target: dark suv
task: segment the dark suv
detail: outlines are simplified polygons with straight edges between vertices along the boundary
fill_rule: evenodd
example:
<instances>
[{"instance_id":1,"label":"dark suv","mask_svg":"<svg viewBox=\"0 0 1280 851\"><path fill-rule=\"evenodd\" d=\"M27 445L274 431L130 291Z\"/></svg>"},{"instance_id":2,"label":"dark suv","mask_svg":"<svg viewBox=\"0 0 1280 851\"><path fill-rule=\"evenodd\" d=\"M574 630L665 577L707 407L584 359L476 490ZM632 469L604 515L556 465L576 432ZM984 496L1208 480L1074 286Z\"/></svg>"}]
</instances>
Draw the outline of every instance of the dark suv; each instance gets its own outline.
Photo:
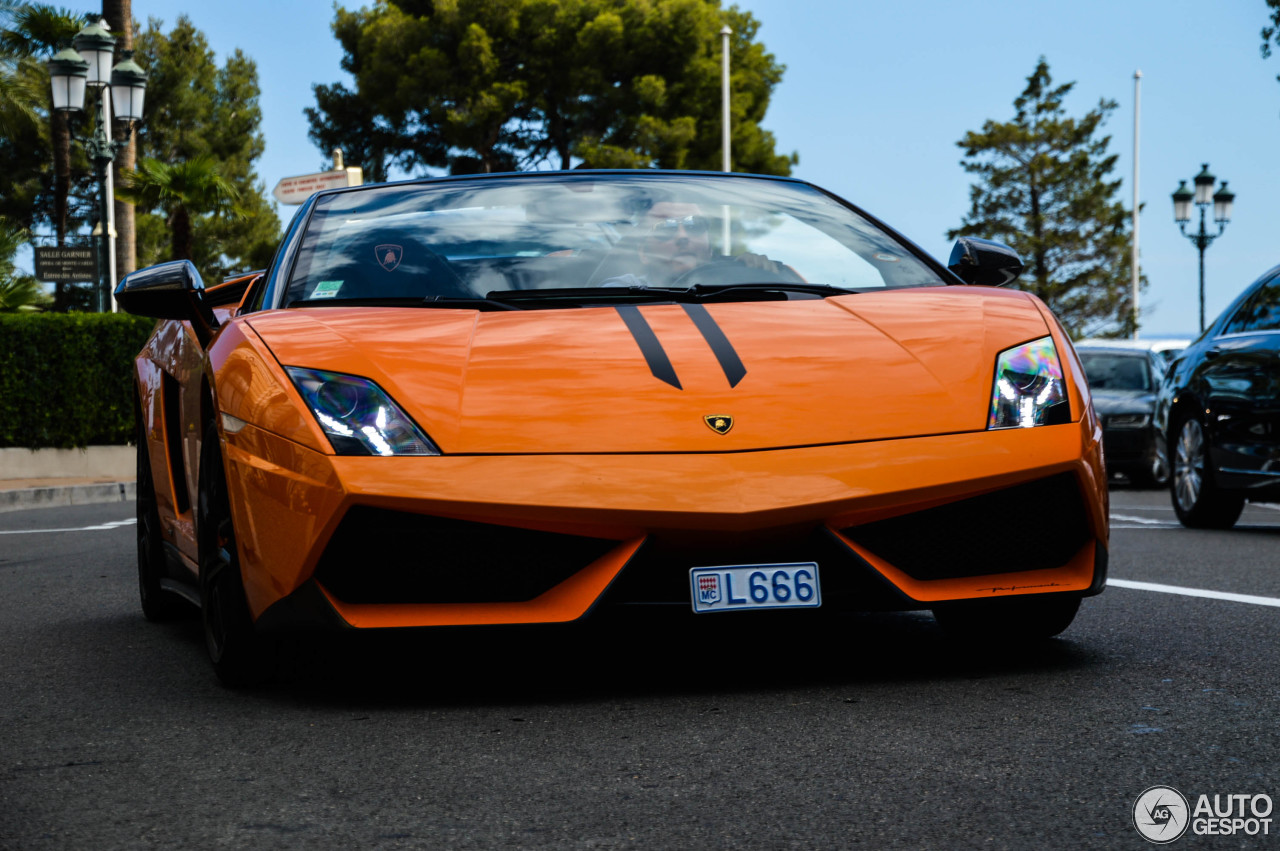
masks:
<instances>
[{"instance_id":1,"label":"dark suv","mask_svg":"<svg viewBox=\"0 0 1280 851\"><path fill-rule=\"evenodd\" d=\"M1280 266L1276 266L1252 284L1173 362L1159 391L1155 419L1166 439L1172 466L1171 484L1173 505L1182 524L1193 527L1228 528L1236 522L1246 500L1280 500Z\"/></svg>"}]
</instances>

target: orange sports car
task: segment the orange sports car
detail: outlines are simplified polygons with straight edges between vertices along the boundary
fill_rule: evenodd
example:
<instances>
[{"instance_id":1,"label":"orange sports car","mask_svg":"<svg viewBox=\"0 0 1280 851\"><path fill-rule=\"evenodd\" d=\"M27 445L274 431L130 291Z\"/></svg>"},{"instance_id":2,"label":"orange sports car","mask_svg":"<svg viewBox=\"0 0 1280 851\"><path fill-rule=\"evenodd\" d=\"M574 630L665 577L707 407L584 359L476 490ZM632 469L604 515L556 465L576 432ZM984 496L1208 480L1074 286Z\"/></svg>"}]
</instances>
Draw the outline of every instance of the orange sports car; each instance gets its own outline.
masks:
<instances>
[{"instance_id":1,"label":"orange sports car","mask_svg":"<svg viewBox=\"0 0 1280 851\"><path fill-rule=\"evenodd\" d=\"M698 619L769 618L777 609L931 610L948 631L1016 639L1057 635L1106 581L1108 517L1100 430L1080 363L1055 316L1030 294L998 288L1021 273L1018 256L999 243L961 238L946 267L876 219L814 185L790 179L724 173L582 171L448 178L320 192L298 210L269 269L205 289L192 264L179 260L132 273L115 290L124 310L162 319L136 361L138 417L138 565L143 611L155 620L197 603L216 674L231 685L269 677L281 632L318 627L366 629L571 622L637 604L669 604Z\"/></svg>"}]
</instances>

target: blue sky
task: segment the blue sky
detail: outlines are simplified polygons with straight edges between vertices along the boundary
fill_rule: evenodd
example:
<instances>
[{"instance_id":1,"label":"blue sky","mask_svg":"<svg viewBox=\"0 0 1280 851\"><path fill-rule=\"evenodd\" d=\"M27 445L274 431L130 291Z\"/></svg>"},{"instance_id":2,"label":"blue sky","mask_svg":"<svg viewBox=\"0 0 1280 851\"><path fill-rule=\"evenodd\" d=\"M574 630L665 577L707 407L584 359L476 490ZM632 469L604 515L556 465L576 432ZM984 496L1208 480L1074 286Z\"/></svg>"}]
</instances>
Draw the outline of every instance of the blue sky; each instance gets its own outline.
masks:
<instances>
[{"instance_id":1,"label":"blue sky","mask_svg":"<svg viewBox=\"0 0 1280 851\"><path fill-rule=\"evenodd\" d=\"M1206 309L1209 322L1246 285L1280 260L1280 55L1262 61L1258 48L1268 9L1262 0L1119 0L897 0L891 3L855 3L848 0L742 0L762 25L758 37L787 69L765 121L783 151L801 155L794 175L817 183L878 215L944 261L951 247L944 234L966 214L970 181L955 142L988 119L1005 120L1041 54L1048 59L1056 83L1077 82L1066 107L1077 116L1107 97L1119 103L1106 128L1119 159L1120 199L1130 206L1133 174L1133 73L1142 70L1140 177L1142 267L1151 284L1142 297L1143 337L1192 333L1198 329L1198 253L1173 222L1170 193L1204 163L1237 194L1233 221L1206 254ZM343 80L340 50L329 28L334 9L329 2L133 0L135 18L157 17L169 25L184 12L206 33L219 58L238 47L258 62L267 147L258 169L269 190L283 177L325 168L329 158L309 143L303 108L313 103L311 84Z\"/></svg>"}]
</instances>

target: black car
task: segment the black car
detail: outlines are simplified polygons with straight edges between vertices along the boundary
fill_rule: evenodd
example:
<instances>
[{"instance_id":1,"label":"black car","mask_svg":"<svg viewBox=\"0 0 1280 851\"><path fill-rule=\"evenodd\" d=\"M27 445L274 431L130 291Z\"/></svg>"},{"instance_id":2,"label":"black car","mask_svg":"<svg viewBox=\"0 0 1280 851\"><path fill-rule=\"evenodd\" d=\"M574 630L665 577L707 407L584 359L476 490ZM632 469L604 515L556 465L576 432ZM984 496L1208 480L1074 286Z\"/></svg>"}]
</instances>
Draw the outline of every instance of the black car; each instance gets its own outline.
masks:
<instances>
[{"instance_id":1,"label":"black car","mask_svg":"<svg viewBox=\"0 0 1280 851\"><path fill-rule=\"evenodd\" d=\"M1108 474L1123 474L1131 484L1139 487L1166 486L1169 479L1169 467L1163 443L1154 425L1155 395L1166 368L1166 360L1152 349L1137 347L1129 341L1086 341L1075 345L1090 385L1094 407L1102 422L1105 458Z\"/></svg>"},{"instance_id":2,"label":"black car","mask_svg":"<svg viewBox=\"0 0 1280 851\"><path fill-rule=\"evenodd\" d=\"M1171 366L1157 398L1156 423L1165 435L1173 469L1171 481L1173 505L1181 522L1189 527L1228 528L1236 522L1246 500L1260 501L1280 499L1280 266L1274 267L1247 288Z\"/></svg>"}]
</instances>

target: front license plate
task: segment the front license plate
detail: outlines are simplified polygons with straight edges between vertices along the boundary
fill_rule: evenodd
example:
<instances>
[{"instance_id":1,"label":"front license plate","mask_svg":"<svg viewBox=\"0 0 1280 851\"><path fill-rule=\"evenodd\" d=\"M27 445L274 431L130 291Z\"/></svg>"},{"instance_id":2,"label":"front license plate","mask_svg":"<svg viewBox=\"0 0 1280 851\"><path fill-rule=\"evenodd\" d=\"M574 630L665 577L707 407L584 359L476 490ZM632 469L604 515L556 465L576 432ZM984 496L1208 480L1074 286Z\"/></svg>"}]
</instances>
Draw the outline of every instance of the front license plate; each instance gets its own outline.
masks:
<instances>
[{"instance_id":1,"label":"front license plate","mask_svg":"<svg viewBox=\"0 0 1280 851\"><path fill-rule=\"evenodd\" d=\"M821 599L817 563L799 563L694 567L690 572L693 611L696 613L756 609L820 607Z\"/></svg>"}]
</instances>

